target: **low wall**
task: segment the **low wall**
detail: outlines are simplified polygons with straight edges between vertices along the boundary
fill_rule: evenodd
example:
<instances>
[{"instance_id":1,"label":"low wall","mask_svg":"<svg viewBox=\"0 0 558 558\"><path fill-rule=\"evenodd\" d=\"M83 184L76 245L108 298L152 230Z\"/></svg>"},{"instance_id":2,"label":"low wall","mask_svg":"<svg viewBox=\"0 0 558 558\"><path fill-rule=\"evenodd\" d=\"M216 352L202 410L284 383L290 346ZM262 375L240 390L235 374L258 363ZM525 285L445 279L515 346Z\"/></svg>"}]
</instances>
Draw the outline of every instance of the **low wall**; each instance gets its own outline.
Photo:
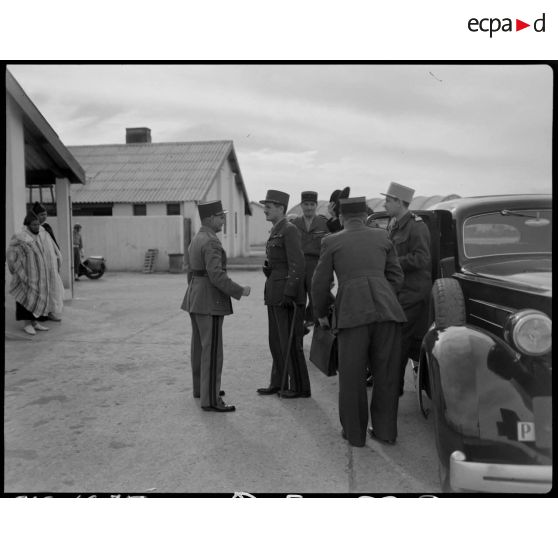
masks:
<instances>
[{"instance_id":1,"label":"low wall","mask_svg":"<svg viewBox=\"0 0 558 558\"><path fill-rule=\"evenodd\" d=\"M176 253L184 253L184 218L180 216L157 216L127 217L109 216L105 217L91 216L73 217L72 222L81 224L85 256L101 255L105 257L108 271L142 271L146 252L149 248L159 250L153 271L169 271L169 254ZM55 235L58 236L57 221L56 217L49 217L48 221L53 228Z\"/></svg>"}]
</instances>

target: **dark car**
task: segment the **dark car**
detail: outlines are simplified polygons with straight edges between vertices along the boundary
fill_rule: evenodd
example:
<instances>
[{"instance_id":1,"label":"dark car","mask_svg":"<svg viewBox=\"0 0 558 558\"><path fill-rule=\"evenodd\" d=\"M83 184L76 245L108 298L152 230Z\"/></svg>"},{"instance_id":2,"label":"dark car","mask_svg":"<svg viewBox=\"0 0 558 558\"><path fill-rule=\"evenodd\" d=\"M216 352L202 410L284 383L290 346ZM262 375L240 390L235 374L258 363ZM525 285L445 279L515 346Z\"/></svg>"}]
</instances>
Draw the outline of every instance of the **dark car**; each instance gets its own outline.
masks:
<instances>
[{"instance_id":1,"label":"dark car","mask_svg":"<svg viewBox=\"0 0 558 558\"><path fill-rule=\"evenodd\" d=\"M552 489L552 372L551 339L552 313L551 260L552 196L534 194L462 198L440 203L427 211L416 211L429 225L432 238L432 269L435 280L431 296L429 328L422 341L416 386L421 412L433 418L442 491L520 492L543 493Z\"/></svg>"}]
</instances>

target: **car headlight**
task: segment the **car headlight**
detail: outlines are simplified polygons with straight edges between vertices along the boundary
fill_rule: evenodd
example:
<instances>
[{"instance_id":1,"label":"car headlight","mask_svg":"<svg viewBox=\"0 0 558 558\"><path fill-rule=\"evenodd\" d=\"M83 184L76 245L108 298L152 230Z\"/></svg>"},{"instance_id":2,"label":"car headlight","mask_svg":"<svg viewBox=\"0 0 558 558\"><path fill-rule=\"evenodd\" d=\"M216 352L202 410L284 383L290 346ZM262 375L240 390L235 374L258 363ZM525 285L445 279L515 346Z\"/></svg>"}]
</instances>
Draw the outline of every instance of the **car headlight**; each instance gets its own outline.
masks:
<instances>
[{"instance_id":1,"label":"car headlight","mask_svg":"<svg viewBox=\"0 0 558 558\"><path fill-rule=\"evenodd\" d=\"M551 332L552 330L552 320L545 314L535 310L526 309L518 312L509 317L505 327L505 338L515 349L524 354L531 356L538 356L543 355L550 351L552 344Z\"/></svg>"}]
</instances>

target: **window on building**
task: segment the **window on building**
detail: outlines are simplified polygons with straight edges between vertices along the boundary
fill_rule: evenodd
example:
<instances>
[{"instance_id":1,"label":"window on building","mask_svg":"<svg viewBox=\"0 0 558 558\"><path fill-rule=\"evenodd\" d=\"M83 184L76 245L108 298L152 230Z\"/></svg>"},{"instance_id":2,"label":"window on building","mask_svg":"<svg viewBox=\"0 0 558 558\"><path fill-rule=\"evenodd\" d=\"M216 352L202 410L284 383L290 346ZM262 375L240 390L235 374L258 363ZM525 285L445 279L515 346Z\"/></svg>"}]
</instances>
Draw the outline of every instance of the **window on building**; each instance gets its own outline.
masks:
<instances>
[{"instance_id":1,"label":"window on building","mask_svg":"<svg viewBox=\"0 0 558 558\"><path fill-rule=\"evenodd\" d=\"M234 223L234 229L235 235L238 234L238 216L237 212L235 212L234 217L235 218Z\"/></svg>"},{"instance_id":2,"label":"window on building","mask_svg":"<svg viewBox=\"0 0 558 558\"><path fill-rule=\"evenodd\" d=\"M113 203L103 203L89 204L74 203L72 206L72 216L112 216Z\"/></svg>"},{"instance_id":3,"label":"window on building","mask_svg":"<svg viewBox=\"0 0 558 558\"><path fill-rule=\"evenodd\" d=\"M146 204L142 203L143 204L133 204L133 215L136 216L146 216Z\"/></svg>"},{"instance_id":4,"label":"window on building","mask_svg":"<svg viewBox=\"0 0 558 558\"><path fill-rule=\"evenodd\" d=\"M179 215L181 214L180 207L180 203L167 203L167 215Z\"/></svg>"}]
</instances>

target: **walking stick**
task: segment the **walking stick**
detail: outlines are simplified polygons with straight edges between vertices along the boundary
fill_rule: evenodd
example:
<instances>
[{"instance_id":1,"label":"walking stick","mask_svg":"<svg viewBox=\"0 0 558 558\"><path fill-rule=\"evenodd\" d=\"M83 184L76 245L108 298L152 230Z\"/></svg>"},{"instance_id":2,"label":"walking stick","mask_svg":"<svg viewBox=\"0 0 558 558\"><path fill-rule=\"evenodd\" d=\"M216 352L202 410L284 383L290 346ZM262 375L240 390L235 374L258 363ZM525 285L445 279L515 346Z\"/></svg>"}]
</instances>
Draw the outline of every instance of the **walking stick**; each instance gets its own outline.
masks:
<instances>
[{"instance_id":1,"label":"walking stick","mask_svg":"<svg viewBox=\"0 0 558 558\"><path fill-rule=\"evenodd\" d=\"M296 301L292 301L293 307L293 314L285 356L284 359L284 364L281 383L281 389L279 393L279 397L282 398L282 393L285 388L285 384L287 376L288 367L289 359L294 333L295 322L297 309Z\"/></svg>"}]
</instances>

